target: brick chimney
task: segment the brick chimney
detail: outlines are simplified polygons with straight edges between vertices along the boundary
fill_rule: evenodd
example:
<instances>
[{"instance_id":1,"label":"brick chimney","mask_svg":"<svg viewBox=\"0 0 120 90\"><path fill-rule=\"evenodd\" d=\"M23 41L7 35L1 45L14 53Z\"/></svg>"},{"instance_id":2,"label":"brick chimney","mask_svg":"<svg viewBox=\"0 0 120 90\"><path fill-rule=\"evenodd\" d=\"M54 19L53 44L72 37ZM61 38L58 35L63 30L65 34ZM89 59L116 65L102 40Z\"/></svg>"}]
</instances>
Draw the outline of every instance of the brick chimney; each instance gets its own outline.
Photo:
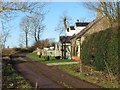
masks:
<instances>
[{"instance_id":1,"label":"brick chimney","mask_svg":"<svg viewBox=\"0 0 120 90\"><path fill-rule=\"evenodd\" d=\"M102 10L100 5L98 5L97 12L97 18L103 17L102 16Z\"/></svg>"}]
</instances>

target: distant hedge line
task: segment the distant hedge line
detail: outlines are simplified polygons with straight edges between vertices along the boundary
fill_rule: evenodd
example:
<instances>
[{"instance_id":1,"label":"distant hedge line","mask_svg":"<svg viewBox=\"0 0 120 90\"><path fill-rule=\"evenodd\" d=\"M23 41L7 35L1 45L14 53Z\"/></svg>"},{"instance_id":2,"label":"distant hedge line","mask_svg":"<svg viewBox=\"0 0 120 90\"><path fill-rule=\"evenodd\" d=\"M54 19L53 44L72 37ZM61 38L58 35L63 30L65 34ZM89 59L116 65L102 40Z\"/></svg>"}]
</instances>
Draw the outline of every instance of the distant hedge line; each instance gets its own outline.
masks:
<instances>
[{"instance_id":1,"label":"distant hedge line","mask_svg":"<svg viewBox=\"0 0 120 90\"><path fill-rule=\"evenodd\" d=\"M96 67L97 70L107 71L106 66L107 64L108 66L112 72L113 74L117 74L118 72L118 30L120 30L120 28L118 29L113 29L115 30L109 29L107 29L103 31L101 31L97 33L95 33L86 37L86 38L82 45L81 52L81 59L84 64L91 65L95 67Z\"/></svg>"}]
</instances>

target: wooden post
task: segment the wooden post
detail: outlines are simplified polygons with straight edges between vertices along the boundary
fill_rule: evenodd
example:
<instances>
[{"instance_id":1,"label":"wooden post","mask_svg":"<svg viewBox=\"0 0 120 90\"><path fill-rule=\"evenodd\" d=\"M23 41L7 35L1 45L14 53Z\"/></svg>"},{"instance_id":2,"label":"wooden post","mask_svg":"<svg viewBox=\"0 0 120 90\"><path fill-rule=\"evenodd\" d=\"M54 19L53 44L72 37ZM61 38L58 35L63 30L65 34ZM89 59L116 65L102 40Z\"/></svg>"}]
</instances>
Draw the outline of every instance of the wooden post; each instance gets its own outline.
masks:
<instances>
[{"instance_id":1,"label":"wooden post","mask_svg":"<svg viewBox=\"0 0 120 90\"><path fill-rule=\"evenodd\" d=\"M79 62L80 66L79 70L80 68L80 73L82 73L82 66L81 55L81 44L82 46L81 41L81 36L79 40L80 50L80 59Z\"/></svg>"},{"instance_id":2,"label":"wooden post","mask_svg":"<svg viewBox=\"0 0 120 90\"><path fill-rule=\"evenodd\" d=\"M35 84L35 89L37 89L38 85L37 81Z\"/></svg>"},{"instance_id":3,"label":"wooden post","mask_svg":"<svg viewBox=\"0 0 120 90\"><path fill-rule=\"evenodd\" d=\"M62 54L62 60L63 58L63 42L62 45L62 50L61 48Z\"/></svg>"},{"instance_id":4,"label":"wooden post","mask_svg":"<svg viewBox=\"0 0 120 90\"><path fill-rule=\"evenodd\" d=\"M72 59L72 40L71 43L71 53L70 51L71 57L71 61Z\"/></svg>"},{"instance_id":5,"label":"wooden post","mask_svg":"<svg viewBox=\"0 0 120 90\"><path fill-rule=\"evenodd\" d=\"M64 44L64 56L63 54L65 60L66 58L66 41Z\"/></svg>"}]
</instances>

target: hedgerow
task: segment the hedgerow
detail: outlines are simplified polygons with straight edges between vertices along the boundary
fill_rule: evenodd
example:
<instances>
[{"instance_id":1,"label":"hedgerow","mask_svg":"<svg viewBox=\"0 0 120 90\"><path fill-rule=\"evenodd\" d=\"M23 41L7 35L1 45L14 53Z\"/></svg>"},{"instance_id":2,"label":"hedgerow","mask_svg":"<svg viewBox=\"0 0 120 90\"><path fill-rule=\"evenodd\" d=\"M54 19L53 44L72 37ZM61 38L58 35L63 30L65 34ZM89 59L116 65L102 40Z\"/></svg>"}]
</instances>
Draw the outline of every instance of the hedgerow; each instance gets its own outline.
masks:
<instances>
[{"instance_id":1,"label":"hedgerow","mask_svg":"<svg viewBox=\"0 0 120 90\"><path fill-rule=\"evenodd\" d=\"M97 70L107 71L107 68L109 68L110 72L114 73L112 74L117 74L118 72L118 30L120 30L120 28L118 29L109 29L111 28L107 29L106 30L91 34L92 35L87 36L83 42L81 50L81 59L83 63L84 64L91 65L95 67L96 67Z\"/></svg>"}]
</instances>

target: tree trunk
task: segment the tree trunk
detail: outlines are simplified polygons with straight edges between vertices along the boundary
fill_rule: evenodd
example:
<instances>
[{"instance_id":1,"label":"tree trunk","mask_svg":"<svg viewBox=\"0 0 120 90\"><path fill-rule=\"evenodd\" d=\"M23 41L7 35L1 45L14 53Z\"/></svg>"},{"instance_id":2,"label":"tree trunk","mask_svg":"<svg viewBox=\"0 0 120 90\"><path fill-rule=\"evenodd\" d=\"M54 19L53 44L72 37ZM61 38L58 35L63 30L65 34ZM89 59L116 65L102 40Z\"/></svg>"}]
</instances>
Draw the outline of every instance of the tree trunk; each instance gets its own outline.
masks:
<instances>
[{"instance_id":1,"label":"tree trunk","mask_svg":"<svg viewBox=\"0 0 120 90\"><path fill-rule=\"evenodd\" d=\"M36 43L38 41L37 38L37 31L35 26L35 29L34 36Z\"/></svg>"},{"instance_id":2,"label":"tree trunk","mask_svg":"<svg viewBox=\"0 0 120 90\"><path fill-rule=\"evenodd\" d=\"M38 41L35 35L35 41L37 42Z\"/></svg>"},{"instance_id":3,"label":"tree trunk","mask_svg":"<svg viewBox=\"0 0 120 90\"><path fill-rule=\"evenodd\" d=\"M63 51L64 53L63 49L64 51L63 46L63 42L62 44L62 50L61 48L62 52L62 60L63 58L63 53L64 55Z\"/></svg>"},{"instance_id":4,"label":"tree trunk","mask_svg":"<svg viewBox=\"0 0 120 90\"><path fill-rule=\"evenodd\" d=\"M64 59L66 59L66 41L64 44Z\"/></svg>"},{"instance_id":5,"label":"tree trunk","mask_svg":"<svg viewBox=\"0 0 120 90\"><path fill-rule=\"evenodd\" d=\"M40 31L39 29L37 35L38 33L37 38L38 42L40 39Z\"/></svg>"},{"instance_id":6,"label":"tree trunk","mask_svg":"<svg viewBox=\"0 0 120 90\"><path fill-rule=\"evenodd\" d=\"M26 31L26 48L28 48L28 33Z\"/></svg>"}]
</instances>

